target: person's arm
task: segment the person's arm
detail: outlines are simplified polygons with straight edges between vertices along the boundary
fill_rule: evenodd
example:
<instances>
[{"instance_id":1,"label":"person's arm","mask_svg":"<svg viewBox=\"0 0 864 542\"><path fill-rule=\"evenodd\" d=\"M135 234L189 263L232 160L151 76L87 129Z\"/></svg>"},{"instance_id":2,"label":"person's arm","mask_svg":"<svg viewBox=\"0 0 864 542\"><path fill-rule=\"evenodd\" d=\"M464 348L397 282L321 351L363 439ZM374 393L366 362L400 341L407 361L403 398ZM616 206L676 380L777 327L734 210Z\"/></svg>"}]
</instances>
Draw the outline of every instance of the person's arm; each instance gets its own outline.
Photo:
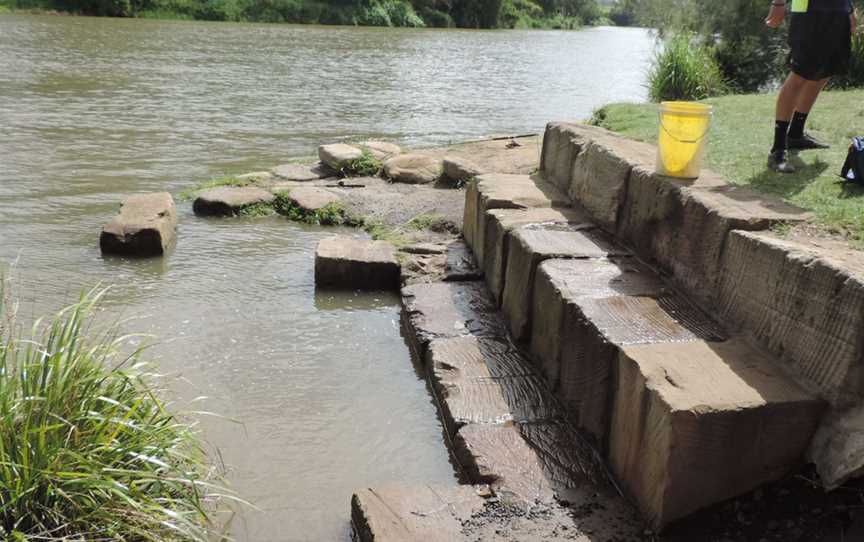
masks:
<instances>
[{"instance_id":1,"label":"person's arm","mask_svg":"<svg viewBox=\"0 0 864 542\"><path fill-rule=\"evenodd\" d=\"M786 5L785 0L772 0L770 10L768 16L765 21L766 25L771 28L778 28L782 23L785 17L786 11Z\"/></svg>"}]
</instances>

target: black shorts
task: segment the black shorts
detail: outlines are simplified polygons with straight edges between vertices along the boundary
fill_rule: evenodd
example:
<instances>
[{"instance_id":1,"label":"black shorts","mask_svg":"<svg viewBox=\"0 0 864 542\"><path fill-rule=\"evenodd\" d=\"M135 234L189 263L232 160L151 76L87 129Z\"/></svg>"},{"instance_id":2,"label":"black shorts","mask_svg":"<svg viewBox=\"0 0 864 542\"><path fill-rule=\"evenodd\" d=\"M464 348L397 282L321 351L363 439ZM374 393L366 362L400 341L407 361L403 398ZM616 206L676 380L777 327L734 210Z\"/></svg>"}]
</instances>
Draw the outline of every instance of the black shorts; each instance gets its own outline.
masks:
<instances>
[{"instance_id":1,"label":"black shorts","mask_svg":"<svg viewBox=\"0 0 864 542\"><path fill-rule=\"evenodd\" d=\"M820 80L831 76L844 74L848 71L851 48L851 31L849 14L841 12L809 12L807 13L792 13L789 30L790 59L789 61L792 72L808 80Z\"/></svg>"}]
</instances>

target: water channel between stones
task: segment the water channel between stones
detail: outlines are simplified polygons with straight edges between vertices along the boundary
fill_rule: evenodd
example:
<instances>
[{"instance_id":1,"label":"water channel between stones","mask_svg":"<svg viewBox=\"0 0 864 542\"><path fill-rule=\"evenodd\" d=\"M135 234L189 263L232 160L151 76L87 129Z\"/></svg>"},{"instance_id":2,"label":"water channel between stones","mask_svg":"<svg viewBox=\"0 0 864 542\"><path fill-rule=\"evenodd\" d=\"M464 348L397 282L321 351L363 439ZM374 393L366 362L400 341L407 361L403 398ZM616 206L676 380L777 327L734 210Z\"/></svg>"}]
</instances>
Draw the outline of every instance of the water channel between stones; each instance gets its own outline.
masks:
<instances>
[{"instance_id":1,"label":"water channel between stones","mask_svg":"<svg viewBox=\"0 0 864 542\"><path fill-rule=\"evenodd\" d=\"M0 239L0 266L12 263L24 318L55 310L95 284L113 285L105 314L126 319L125 330L153 334L157 345L148 352L168 379L178 409L216 412L220 417L197 415L208 443L227 467L231 487L261 510L246 510L234 519L231 533L240 541L345 540L348 535L349 498L353 490L389 482L452 483L454 477L434 408L401 336L397 295L315 292L312 274L314 245L335 230L300 226L278 218L196 219L189 203L179 203L178 247L165 259L133 260L100 257L97 234L126 194L163 189L174 193L212 177L269 168L292 157L312 154L319 143L347 139L381 138L407 145L434 145L493 134L536 132L551 118L587 118L593 108L611 100L644 100L644 71L654 43L646 30L593 29L581 32L510 32L420 31L0 15Z\"/></svg>"}]
</instances>

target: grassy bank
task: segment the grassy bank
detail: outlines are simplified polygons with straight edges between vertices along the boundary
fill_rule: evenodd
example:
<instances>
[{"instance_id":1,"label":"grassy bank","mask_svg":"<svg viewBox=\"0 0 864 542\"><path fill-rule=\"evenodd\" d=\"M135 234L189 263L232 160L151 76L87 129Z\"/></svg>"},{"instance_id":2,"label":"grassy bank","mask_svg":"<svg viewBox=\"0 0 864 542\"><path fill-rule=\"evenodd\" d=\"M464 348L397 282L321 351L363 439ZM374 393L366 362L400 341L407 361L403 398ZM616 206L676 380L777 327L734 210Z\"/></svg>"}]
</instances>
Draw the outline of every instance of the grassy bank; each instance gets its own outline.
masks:
<instances>
[{"instance_id":1,"label":"grassy bank","mask_svg":"<svg viewBox=\"0 0 864 542\"><path fill-rule=\"evenodd\" d=\"M838 176L852 136L864 134L864 90L852 91L829 91L821 96L808 121L807 130L833 147L827 150L802 152L796 161L798 172L792 175L775 173L767 169L766 160L773 136L775 94L734 95L704 100L715 107L708 144L707 165L733 182L781 196L787 201L814 212L820 225L864 246L864 189L841 182ZM657 135L657 106L653 104L612 104L595 111L594 123L633 138L656 143Z\"/></svg>"},{"instance_id":2,"label":"grassy bank","mask_svg":"<svg viewBox=\"0 0 864 542\"><path fill-rule=\"evenodd\" d=\"M586 24L607 23L605 12L592 0L467 0L449 3L429 2L425 0L0 0L0 11L44 12L48 11L85 15L164 19L344 25L392 27L517 28L574 29Z\"/></svg>"},{"instance_id":3,"label":"grassy bank","mask_svg":"<svg viewBox=\"0 0 864 542\"><path fill-rule=\"evenodd\" d=\"M50 320L37 323L32 332L24 332L18 329L0 277L0 541L100 540L157 541L207 541L219 536L209 516L215 504L209 469L192 426L171 414L135 353L130 357L119 352L127 338L119 337L113 327L102 331L92 325L90 317L101 295L93 293Z\"/></svg>"}]
</instances>

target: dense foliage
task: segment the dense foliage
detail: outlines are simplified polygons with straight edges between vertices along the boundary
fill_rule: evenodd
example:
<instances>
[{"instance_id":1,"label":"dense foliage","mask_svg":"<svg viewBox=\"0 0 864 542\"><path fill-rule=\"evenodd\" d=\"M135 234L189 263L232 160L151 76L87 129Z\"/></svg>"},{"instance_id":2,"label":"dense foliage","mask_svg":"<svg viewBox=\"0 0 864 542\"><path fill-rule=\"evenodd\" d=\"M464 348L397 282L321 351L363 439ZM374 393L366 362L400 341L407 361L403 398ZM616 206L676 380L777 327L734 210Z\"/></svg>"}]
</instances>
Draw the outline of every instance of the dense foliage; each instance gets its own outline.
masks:
<instances>
[{"instance_id":1,"label":"dense foliage","mask_svg":"<svg viewBox=\"0 0 864 542\"><path fill-rule=\"evenodd\" d=\"M414 27L507 28L528 27L571 28L597 20L601 14L595 0L0 0L0 5L6 4L16 8L49 8L94 15L134 17L186 18L212 20L275 22Z\"/></svg>"},{"instance_id":2,"label":"dense foliage","mask_svg":"<svg viewBox=\"0 0 864 542\"><path fill-rule=\"evenodd\" d=\"M0 277L0 541L109 540L176 542L209 540L212 534L208 516L208 471L191 428L168 412L137 361L137 356L121 356L117 350L120 340L111 330L100 334L90 325L88 316L99 296L92 295L26 334L17 329L3 295Z\"/></svg>"},{"instance_id":3,"label":"dense foliage","mask_svg":"<svg viewBox=\"0 0 864 542\"><path fill-rule=\"evenodd\" d=\"M720 2L716 0L619 0L610 13L610 17L619 25L637 25L658 28L662 34L672 34L682 32L693 32L698 35L718 64L724 79L736 92L753 92L775 83L787 73L787 25L780 29L773 30L766 27L764 21L768 13L770 3L764 0L727 0ZM864 61L861 57L862 46L859 38L856 43L856 51L850 76L841 80L844 85L861 84L864 80ZM864 0L852 0L860 9L864 8Z\"/></svg>"},{"instance_id":4,"label":"dense foliage","mask_svg":"<svg viewBox=\"0 0 864 542\"><path fill-rule=\"evenodd\" d=\"M675 100L698 100L724 93L726 86L718 66L709 49L699 42L695 35L683 32L668 39L664 47L656 56L650 73L648 85L650 98L654 101Z\"/></svg>"}]
</instances>

